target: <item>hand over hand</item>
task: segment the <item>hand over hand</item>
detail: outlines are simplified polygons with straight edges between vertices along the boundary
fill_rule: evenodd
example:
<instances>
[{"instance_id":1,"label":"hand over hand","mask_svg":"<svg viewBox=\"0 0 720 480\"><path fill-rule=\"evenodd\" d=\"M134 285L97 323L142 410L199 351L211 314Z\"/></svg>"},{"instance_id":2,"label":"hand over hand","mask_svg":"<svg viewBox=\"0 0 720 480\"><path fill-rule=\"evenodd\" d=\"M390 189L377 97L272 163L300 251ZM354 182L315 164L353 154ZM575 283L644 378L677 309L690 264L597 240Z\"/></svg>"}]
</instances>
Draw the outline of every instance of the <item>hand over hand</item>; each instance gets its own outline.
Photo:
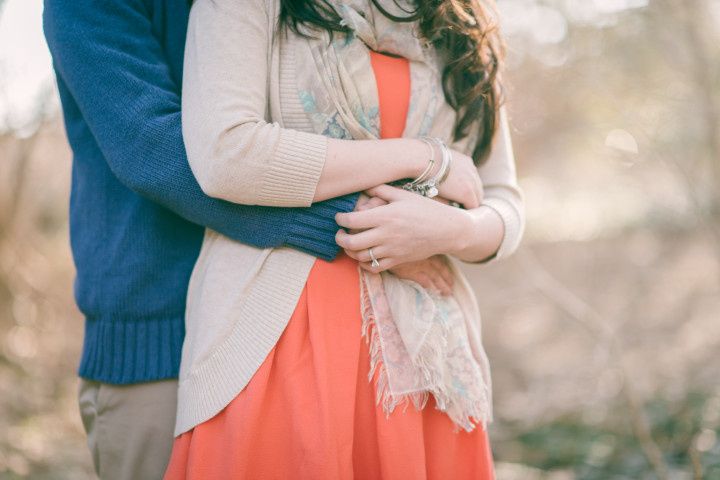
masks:
<instances>
[{"instance_id":1,"label":"hand over hand","mask_svg":"<svg viewBox=\"0 0 720 480\"><path fill-rule=\"evenodd\" d=\"M387 201L379 197L370 197L364 192L359 195L354 211L361 211L388 204Z\"/></svg>"},{"instance_id":2,"label":"hand over hand","mask_svg":"<svg viewBox=\"0 0 720 480\"><path fill-rule=\"evenodd\" d=\"M470 220L466 211L433 200L395 187L383 185L368 190L368 194L388 203L384 205L349 213L342 213L335 215L339 225L356 233L348 233L340 229L336 235L336 242L353 258L361 262L361 267L374 271L383 271L401 264L426 259L438 254L451 253L459 247L468 231L467 225ZM370 266L369 248L373 248L373 253L381 265L374 268Z\"/></svg>"},{"instance_id":3,"label":"hand over hand","mask_svg":"<svg viewBox=\"0 0 720 480\"><path fill-rule=\"evenodd\" d=\"M438 188L439 194L446 199L457 202L464 206L466 209L470 209L479 207L483 199L483 185L478 172L477 168L470 157L459 152L451 150L451 155L450 170L446 179Z\"/></svg>"},{"instance_id":4,"label":"hand over hand","mask_svg":"<svg viewBox=\"0 0 720 480\"><path fill-rule=\"evenodd\" d=\"M401 279L411 280L419 284L424 288L437 294L444 296L448 296L452 294L452 290L454 283L454 279L450 268L447 263L447 258L440 255L436 255L427 259L413 262L403 263L388 270Z\"/></svg>"}]
</instances>

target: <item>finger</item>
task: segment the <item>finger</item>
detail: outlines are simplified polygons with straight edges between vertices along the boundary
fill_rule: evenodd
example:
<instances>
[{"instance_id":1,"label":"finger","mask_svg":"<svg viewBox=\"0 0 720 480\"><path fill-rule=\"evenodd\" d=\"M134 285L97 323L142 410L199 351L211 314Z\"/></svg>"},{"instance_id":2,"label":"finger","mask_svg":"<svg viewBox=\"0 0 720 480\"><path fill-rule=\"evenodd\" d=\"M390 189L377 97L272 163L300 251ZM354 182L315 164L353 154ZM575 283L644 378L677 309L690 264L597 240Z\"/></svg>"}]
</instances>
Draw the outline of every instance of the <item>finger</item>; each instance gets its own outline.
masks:
<instances>
[{"instance_id":1,"label":"finger","mask_svg":"<svg viewBox=\"0 0 720 480\"><path fill-rule=\"evenodd\" d=\"M356 202L355 210L357 210L361 209L366 202L371 198L366 195L367 194L361 193L360 193Z\"/></svg>"},{"instance_id":2,"label":"finger","mask_svg":"<svg viewBox=\"0 0 720 480\"><path fill-rule=\"evenodd\" d=\"M343 250L352 258L360 262L370 263L372 259L369 252L369 248L364 249L352 250L347 249ZM384 248L381 244L380 246L371 247L373 251L373 254L378 261L385 257L386 253Z\"/></svg>"},{"instance_id":3,"label":"finger","mask_svg":"<svg viewBox=\"0 0 720 480\"><path fill-rule=\"evenodd\" d=\"M433 279L435 285L442 296L450 296L452 293L452 288L447 282L441 275L436 275Z\"/></svg>"},{"instance_id":4,"label":"finger","mask_svg":"<svg viewBox=\"0 0 720 480\"><path fill-rule=\"evenodd\" d=\"M361 211L366 210L385 205L387 205L387 201L381 198L377 197L371 197L362 204L362 205L357 208L356 211Z\"/></svg>"},{"instance_id":5,"label":"finger","mask_svg":"<svg viewBox=\"0 0 720 480\"><path fill-rule=\"evenodd\" d=\"M482 202L483 192L483 182L479 177L474 179L474 188L475 194L478 200L478 202Z\"/></svg>"},{"instance_id":6,"label":"finger","mask_svg":"<svg viewBox=\"0 0 720 480\"><path fill-rule=\"evenodd\" d=\"M427 273L423 272L417 272L410 280L414 281L419 284L424 288L433 292L437 291L437 287L434 282L432 276Z\"/></svg>"},{"instance_id":7,"label":"finger","mask_svg":"<svg viewBox=\"0 0 720 480\"><path fill-rule=\"evenodd\" d=\"M359 262L363 261L360 258L360 253L361 255L362 251L356 251L352 250L344 249L345 254L357 261Z\"/></svg>"},{"instance_id":8,"label":"finger","mask_svg":"<svg viewBox=\"0 0 720 480\"><path fill-rule=\"evenodd\" d=\"M454 284L454 277L451 269L448 264L448 260L441 256L434 256L431 260L435 266L438 274L448 286L452 288Z\"/></svg>"},{"instance_id":9,"label":"finger","mask_svg":"<svg viewBox=\"0 0 720 480\"><path fill-rule=\"evenodd\" d=\"M473 209L479 207L480 203L478 199L477 191L473 190L466 198L466 199L463 203L462 201L463 206L467 209Z\"/></svg>"},{"instance_id":10,"label":"finger","mask_svg":"<svg viewBox=\"0 0 720 480\"><path fill-rule=\"evenodd\" d=\"M430 281L430 285L428 288L431 292L437 295L443 295L443 288L442 283L444 283L439 276L434 272L428 274Z\"/></svg>"},{"instance_id":11,"label":"finger","mask_svg":"<svg viewBox=\"0 0 720 480\"><path fill-rule=\"evenodd\" d=\"M359 262L359 266L364 270L376 273L382 272L392 268L398 264L397 260L392 258L379 258L378 261L379 267L373 267L370 262Z\"/></svg>"},{"instance_id":12,"label":"finger","mask_svg":"<svg viewBox=\"0 0 720 480\"><path fill-rule=\"evenodd\" d=\"M395 187L388 185L384 184L372 188L365 191L365 193L373 197L378 197L388 202L397 201L406 198L410 195L415 195L414 193Z\"/></svg>"},{"instance_id":13,"label":"finger","mask_svg":"<svg viewBox=\"0 0 720 480\"><path fill-rule=\"evenodd\" d=\"M380 243L381 237L380 232L376 229L371 229L356 233L348 233L341 229L336 234L336 242L341 248L355 251L364 250L371 247L375 247Z\"/></svg>"},{"instance_id":14,"label":"finger","mask_svg":"<svg viewBox=\"0 0 720 480\"><path fill-rule=\"evenodd\" d=\"M359 211L344 213L336 213L335 218L336 222L341 226L350 229L364 229L378 226L384 212L382 207L373 208Z\"/></svg>"}]
</instances>

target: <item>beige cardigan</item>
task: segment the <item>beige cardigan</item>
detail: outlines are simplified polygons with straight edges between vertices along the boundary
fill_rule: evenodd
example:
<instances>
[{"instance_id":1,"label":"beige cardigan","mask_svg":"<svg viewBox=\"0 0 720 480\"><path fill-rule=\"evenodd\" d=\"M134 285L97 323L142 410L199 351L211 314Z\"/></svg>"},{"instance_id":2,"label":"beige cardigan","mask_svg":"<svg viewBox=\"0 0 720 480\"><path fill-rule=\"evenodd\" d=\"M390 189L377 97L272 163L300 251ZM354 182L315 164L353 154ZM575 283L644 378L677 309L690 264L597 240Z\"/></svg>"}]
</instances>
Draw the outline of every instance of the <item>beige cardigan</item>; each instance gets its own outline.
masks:
<instances>
[{"instance_id":1,"label":"beige cardigan","mask_svg":"<svg viewBox=\"0 0 720 480\"><path fill-rule=\"evenodd\" d=\"M292 42L303 41L293 34L274 37L280 0L197 0L191 11L185 57L183 93L183 131L190 165L202 189L209 195L236 203L291 207L310 206L325 160L328 139L312 132L311 123L304 112L294 82L294 60ZM294 310L315 259L310 255L287 248L261 249L239 243L208 229L191 279L187 298L186 333L181 362L176 434L180 434L215 416L244 388L278 340ZM524 226L522 194L517 185L507 123L503 112L501 130L491 156L479 171L485 186L486 204L497 210L505 224L505 235L495 260L505 257L517 248Z\"/></svg>"}]
</instances>

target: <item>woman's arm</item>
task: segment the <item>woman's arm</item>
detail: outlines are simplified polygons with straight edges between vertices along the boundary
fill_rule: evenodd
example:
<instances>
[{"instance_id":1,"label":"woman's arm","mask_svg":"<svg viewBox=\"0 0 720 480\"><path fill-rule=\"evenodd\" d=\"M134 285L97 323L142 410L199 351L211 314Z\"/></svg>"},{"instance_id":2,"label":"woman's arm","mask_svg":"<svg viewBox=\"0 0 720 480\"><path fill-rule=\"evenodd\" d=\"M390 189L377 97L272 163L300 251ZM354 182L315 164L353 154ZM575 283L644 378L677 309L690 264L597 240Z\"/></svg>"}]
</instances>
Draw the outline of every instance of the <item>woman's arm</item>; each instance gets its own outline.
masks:
<instances>
[{"instance_id":1,"label":"woman's arm","mask_svg":"<svg viewBox=\"0 0 720 480\"><path fill-rule=\"evenodd\" d=\"M525 220L524 195L517 181L515 161L506 108L501 106L499 113L499 124L489 158L478 170L483 184L484 194L481 207L471 212L472 227L467 238L469 242L455 254L464 261L484 263L505 258L516 251L524 234ZM488 207L496 212L502 223L502 231L497 249L489 256L480 254L483 241L494 235L495 230L493 217L482 207Z\"/></svg>"},{"instance_id":2,"label":"woman's arm","mask_svg":"<svg viewBox=\"0 0 720 480\"><path fill-rule=\"evenodd\" d=\"M351 256L362 262L363 267L369 268L369 254L367 250L371 246L376 257L381 258L379 271L404 263L425 259L437 254L450 254L468 262L486 262L508 256L517 248L524 229L524 210L522 193L517 184L508 124L505 112L500 110L500 124L491 155L479 170L485 187L485 198L479 207L466 210L456 208L386 185L382 185L369 190L368 195L379 197L389 203L371 209L335 215L339 225L357 231L351 234L341 230L336 235L337 242Z\"/></svg>"},{"instance_id":3,"label":"woman's arm","mask_svg":"<svg viewBox=\"0 0 720 480\"><path fill-rule=\"evenodd\" d=\"M502 106L499 113L499 126L489 158L479 169L484 189L484 198L481 206L466 211L464 217L460 218L465 234L461 235L448 253L466 262L485 263L508 256L516 250L520 242L524 228L524 201L522 192L517 183L514 158L506 109Z\"/></svg>"},{"instance_id":4,"label":"woman's arm","mask_svg":"<svg viewBox=\"0 0 720 480\"><path fill-rule=\"evenodd\" d=\"M302 206L404 178L417 177L426 166L430 155L427 145L416 139L371 140L361 141L329 139L321 135L283 128L265 120L268 101L269 49L272 32L266 2L262 0L198 0L191 11L186 50L183 91L183 131L190 165L204 192L210 196L238 203L289 207ZM458 155L453 157L452 172L440 193L469 207L478 205L481 193L479 176L466 157Z\"/></svg>"},{"instance_id":5,"label":"woman's arm","mask_svg":"<svg viewBox=\"0 0 720 480\"><path fill-rule=\"evenodd\" d=\"M45 0L43 14L44 31L58 79L58 87L64 110L69 113L67 125L69 140L73 147L89 148L88 141L94 142L119 182L139 195L161 205L190 222L213 229L237 241L261 248L288 246L325 259L331 259L339 252L334 237L337 228L333 215L339 211L352 211L356 199L352 196L336 198L302 209L248 207L211 198L203 193L188 164L181 131L181 106L180 91L163 48L154 31L146 0L105 1L85 0ZM308 235L307 225L313 225L313 235ZM182 2L177 8L186 8Z\"/></svg>"}]
</instances>

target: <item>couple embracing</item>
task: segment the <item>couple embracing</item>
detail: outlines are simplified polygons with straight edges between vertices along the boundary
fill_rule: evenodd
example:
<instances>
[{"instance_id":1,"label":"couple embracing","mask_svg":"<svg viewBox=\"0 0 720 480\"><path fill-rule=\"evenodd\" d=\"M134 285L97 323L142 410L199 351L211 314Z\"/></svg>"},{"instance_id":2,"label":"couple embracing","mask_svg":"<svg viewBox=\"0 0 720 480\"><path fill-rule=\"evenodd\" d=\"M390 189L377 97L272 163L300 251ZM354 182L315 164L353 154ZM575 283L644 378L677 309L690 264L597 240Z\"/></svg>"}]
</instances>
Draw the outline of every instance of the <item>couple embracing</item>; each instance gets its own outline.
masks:
<instances>
[{"instance_id":1,"label":"couple embracing","mask_svg":"<svg viewBox=\"0 0 720 480\"><path fill-rule=\"evenodd\" d=\"M45 0L45 30L55 64L69 141L74 153L70 213L71 240L77 271L76 300L87 321L81 365L80 408L97 472L102 479L290 479L491 479L495 477L486 426L492 419L491 382L476 299L454 261L484 263L505 258L518 247L525 219L501 93L502 44L491 3L479 0L195 0L128 0L120 2Z\"/></svg>"}]
</instances>

